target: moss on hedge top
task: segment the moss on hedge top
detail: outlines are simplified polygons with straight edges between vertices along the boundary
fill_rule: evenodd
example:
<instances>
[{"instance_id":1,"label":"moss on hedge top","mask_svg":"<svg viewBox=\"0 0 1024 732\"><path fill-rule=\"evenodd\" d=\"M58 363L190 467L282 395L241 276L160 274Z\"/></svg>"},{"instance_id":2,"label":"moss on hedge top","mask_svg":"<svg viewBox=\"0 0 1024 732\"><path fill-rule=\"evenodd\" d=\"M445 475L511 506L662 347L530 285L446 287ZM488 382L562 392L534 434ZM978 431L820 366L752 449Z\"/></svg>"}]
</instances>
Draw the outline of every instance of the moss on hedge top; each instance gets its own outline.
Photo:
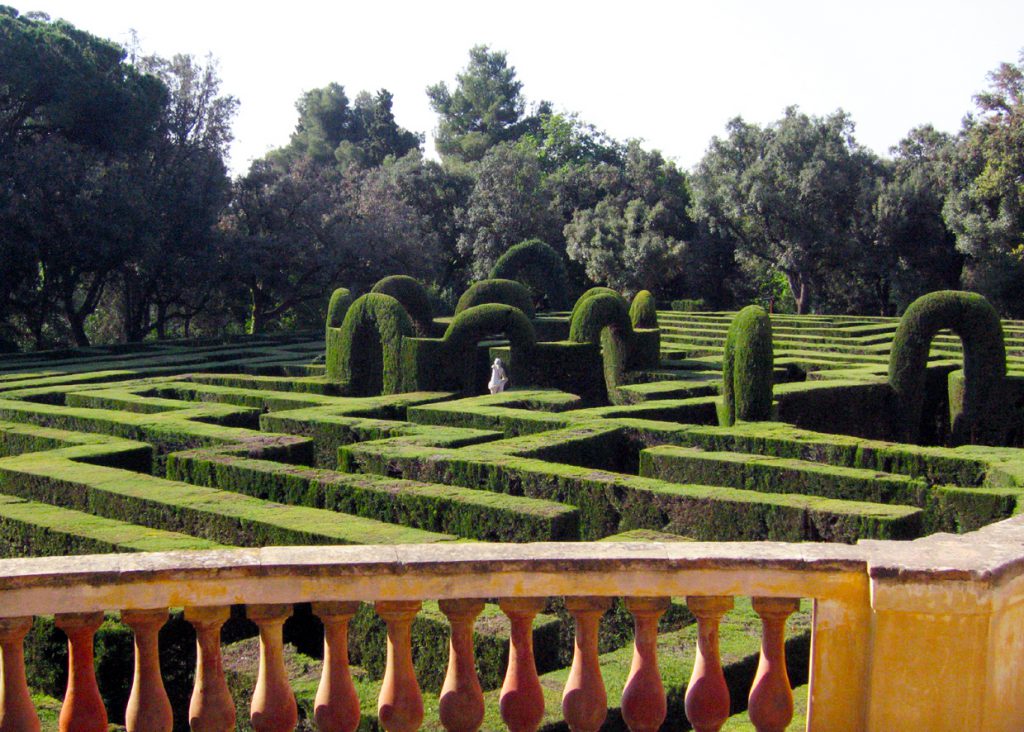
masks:
<instances>
[{"instance_id":1,"label":"moss on hedge top","mask_svg":"<svg viewBox=\"0 0 1024 732\"><path fill-rule=\"evenodd\" d=\"M521 283L513 280L503 279L488 279L476 282L467 289L460 298L455 309L455 316L472 307L489 303L499 303L515 307L522 311L528 318L534 318L534 307L529 289Z\"/></svg>"},{"instance_id":2,"label":"moss on hedge top","mask_svg":"<svg viewBox=\"0 0 1024 732\"><path fill-rule=\"evenodd\" d=\"M403 306L415 325L418 335L425 337L430 337L433 316L431 303L426 289L419 281L412 277L404 275L392 275L381 279L372 288L370 292L389 295L397 300Z\"/></svg>"},{"instance_id":3,"label":"moss on hedge top","mask_svg":"<svg viewBox=\"0 0 1024 732\"><path fill-rule=\"evenodd\" d=\"M530 239L515 245L499 257L490 273L490 278L514 280L521 282L529 288L536 299L544 305L543 309L563 310L567 305L568 277L562 257L550 246L539 239Z\"/></svg>"}]
</instances>

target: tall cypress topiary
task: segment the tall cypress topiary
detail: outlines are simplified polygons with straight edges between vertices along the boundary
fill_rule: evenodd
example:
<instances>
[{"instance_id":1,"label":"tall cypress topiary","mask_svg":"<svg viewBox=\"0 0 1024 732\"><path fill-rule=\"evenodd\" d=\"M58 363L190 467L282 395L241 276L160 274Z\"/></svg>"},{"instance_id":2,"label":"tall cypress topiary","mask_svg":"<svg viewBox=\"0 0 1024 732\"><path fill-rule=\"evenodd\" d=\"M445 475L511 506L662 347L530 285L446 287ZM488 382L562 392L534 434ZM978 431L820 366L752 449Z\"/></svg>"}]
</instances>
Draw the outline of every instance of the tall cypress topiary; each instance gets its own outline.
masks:
<instances>
[{"instance_id":1,"label":"tall cypress topiary","mask_svg":"<svg viewBox=\"0 0 1024 732\"><path fill-rule=\"evenodd\" d=\"M489 275L491 279L507 279L519 281L529 288L535 302L543 303L543 309L562 310L567 307L568 278L565 266L562 258L555 249L539 239L531 239L514 245L498 258Z\"/></svg>"},{"instance_id":2,"label":"tall cypress topiary","mask_svg":"<svg viewBox=\"0 0 1024 732\"><path fill-rule=\"evenodd\" d=\"M962 391L958 413L951 415L952 441L957 442L993 441L998 436L1000 411L999 396L1006 371L1005 347L1002 328L997 312L982 295L961 291L937 291L920 297L911 304L902 317L893 341L889 364L889 381L897 400L896 431L898 440L915 443L920 437L922 413L925 395L925 374L932 339L942 329L951 329L962 340L964 361Z\"/></svg>"},{"instance_id":3,"label":"tall cypress topiary","mask_svg":"<svg viewBox=\"0 0 1024 732\"><path fill-rule=\"evenodd\" d=\"M346 313L353 300L351 293L347 288L337 288L333 292L329 301L326 324L327 328L336 328L340 327L344 319Z\"/></svg>"},{"instance_id":4,"label":"tall cypress topiary","mask_svg":"<svg viewBox=\"0 0 1024 732\"><path fill-rule=\"evenodd\" d=\"M752 305L744 308L733 318L728 331L723 356L723 382L719 421L724 426L730 426L738 420L753 421L763 421L771 418L773 391L773 352L771 322L767 312L759 306Z\"/></svg>"}]
</instances>

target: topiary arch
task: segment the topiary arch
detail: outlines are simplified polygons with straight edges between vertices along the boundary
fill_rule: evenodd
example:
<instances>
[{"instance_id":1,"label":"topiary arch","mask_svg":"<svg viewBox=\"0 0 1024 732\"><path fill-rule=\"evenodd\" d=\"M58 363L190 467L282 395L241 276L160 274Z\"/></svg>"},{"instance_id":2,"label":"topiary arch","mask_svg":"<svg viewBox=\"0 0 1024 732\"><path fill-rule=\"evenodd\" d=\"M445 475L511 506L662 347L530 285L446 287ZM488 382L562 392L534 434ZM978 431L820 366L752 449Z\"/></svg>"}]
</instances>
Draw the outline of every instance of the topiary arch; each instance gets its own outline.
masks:
<instances>
[{"instance_id":1,"label":"topiary arch","mask_svg":"<svg viewBox=\"0 0 1024 732\"><path fill-rule=\"evenodd\" d=\"M433 319L432 307L426 288L415 278L405 275L393 275L382 278L374 285L370 292L389 295L399 301L413 321L418 335L428 338L431 334Z\"/></svg>"},{"instance_id":2,"label":"topiary arch","mask_svg":"<svg viewBox=\"0 0 1024 732\"><path fill-rule=\"evenodd\" d=\"M506 279L519 281L528 287L536 300L544 303L546 309L564 310L567 306L568 277L563 260L556 250L539 239L529 239L513 246L500 256L489 274L492 279Z\"/></svg>"},{"instance_id":3,"label":"topiary arch","mask_svg":"<svg viewBox=\"0 0 1024 732\"><path fill-rule=\"evenodd\" d=\"M476 349L480 341L490 336L502 334L509 340L511 349L510 378L515 378L517 366L531 352L536 341L534 328L524 313L516 307L498 303L489 303L471 307L455 316L444 335L444 352L447 359L458 367L461 390L466 393L476 393L482 384L476 372L477 358Z\"/></svg>"},{"instance_id":4,"label":"topiary arch","mask_svg":"<svg viewBox=\"0 0 1024 732\"><path fill-rule=\"evenodd\" d=\"M534 317L534 309L531 295L526 286L513 280L503 279L488 279L476 282L467 289L460 298L455 309L455 316L472 307L489 303L499 303L509 305L517 308L530 319Z\"/></svg>"},{"instance_id":5,"label":"topiary arch","mask_svg":"<svg viewBox=\"0 0 1024 732\"><path fill-rule=\"evenodd\" d=\"M732 321L727 334L723 355L723 384L719 422L724 426L732 426L737 420L752 421L764 421L771 418L773 395L773 372L774 366L771 322L768 313L760 306L750 305L739 311Z\"/></svg>"},{"instance_id":6,"label":"topiary arch","mask_svg":"<svg viewBox=\"0 0 1024 732\"><path fill-rule=\"evenodd\" d=\"M616 388L621 384L630 359L634 336L627 303L621 295L606 288L592 288L579 299L574 307L570 323L569 341L580 343L600 344L606 386L611 399Z\"/></svg>"},{"instance_id":7,"label":"topiary arch","mask_svg":"<svg viewBox=\"0 0 1024 732\"><path fill-rule=\"evenodd\" d=\"M332 377L348 384L348 393L358 396L398 393L401 389L401 338L413 335L414 329L412 321L398 300L388 295L377 293L369 293L355 300L347 311L335 351L328 351L327 371Z\"/></svg>"},{"instance_id":8,"label":"topiary arch","mask_svg":"<svg viewBox=\"0 0 1024 732\"><path fill-rule=\"evenodd\" d=\"M951 429L954 442L973 442L998 429L998 395L1007 370L1002 326L997 312L983 296L965 291L937 291L920 297L911 304L902 317L894 338L889 364L889 382L897 398L896 428L898 440L914 443L920 439L922 413L925 396L925 375L931 342L939 330L950 329L961 339L964 357L962 406L952 420Z\"/></svg>"}]
</instances>

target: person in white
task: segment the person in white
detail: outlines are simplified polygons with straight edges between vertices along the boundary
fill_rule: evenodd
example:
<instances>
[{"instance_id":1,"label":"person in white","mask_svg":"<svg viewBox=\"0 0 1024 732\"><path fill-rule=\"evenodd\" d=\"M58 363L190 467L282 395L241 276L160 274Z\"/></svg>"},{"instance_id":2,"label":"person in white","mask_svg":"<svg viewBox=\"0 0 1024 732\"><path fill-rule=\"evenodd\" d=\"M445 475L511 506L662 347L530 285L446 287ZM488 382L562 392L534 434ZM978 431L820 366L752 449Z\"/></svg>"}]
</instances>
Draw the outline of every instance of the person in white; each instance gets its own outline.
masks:
<instances>
[{"instance_id":1,"label":"person in white","mask_svg":"<svg viewBox=\"0 0 1024 732\"><path fill-rule=\"evenodd\" d=\"M495 394L504 391L509 380L505 371L504 364L500 358L496 358L492 366L490 380L488 384L488 388L491 394Z\"/></svg>"}]
</instances>

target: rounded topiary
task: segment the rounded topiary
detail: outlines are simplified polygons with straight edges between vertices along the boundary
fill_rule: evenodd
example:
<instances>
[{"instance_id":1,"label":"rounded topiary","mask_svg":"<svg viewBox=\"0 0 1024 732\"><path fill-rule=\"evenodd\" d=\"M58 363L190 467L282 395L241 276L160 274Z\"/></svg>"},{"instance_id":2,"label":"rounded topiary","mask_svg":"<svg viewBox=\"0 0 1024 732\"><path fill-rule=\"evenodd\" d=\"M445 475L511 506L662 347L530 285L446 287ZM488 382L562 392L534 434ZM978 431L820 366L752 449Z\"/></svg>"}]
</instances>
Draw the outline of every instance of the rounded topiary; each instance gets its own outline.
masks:
<instances>
[{"instance_id":1,"label":"rounded topiary","mask_svg":"<svg viewBox=\"0 0 1024 732\"><path fill-rule=\"evenodd\" d=\"M443 337L446 356L450 365L459 370L459 381L464 392L475 393L482 384L476 384L476 349L479 342L487 337L502 334L509 340L511 349L510 377L515 378L517 369L524 364L523 358L528 356L536 340L534 328L530 321L518 307L500 303L486 303L470 307L457 314L448 327Z\"/></svg>"},{"instance_id":2,"label":"rounded topiary","mask_svg":"<svg viewBox=\"0 0 1024 732\"><path fill-rule=\"evenodd\" d=\"M403 337L411 337L414 333L414 326L404 307L393 296L377 293L369 293L355 300L349 308L342 324L338 347L333 362L328 359L328 374L336 374L340 381L348 383L350 394L359 396L398 393L401 389L401 343Z\"/></svg>"},{"instance_id":3,"label":"rounded topiary","mask_svg":"<svg viewBox=\"0 0 1024 732\"><path fill-rule=\"evenodd\" d=\"M524 284L530 289L535 301L543 303L546 309L562 310L567 307L568 278L565 266L562 258L555 249L539 239L530 239L513 246L498 258L490 273L490 278L515 280Z\"/></svg>"},{"instance_id":4,"label":"rounded topiary","mask_svg":"<svg viewBox=\"0 0 1024 732\"><path fill-rule=\"evenodd\" d=\"M527 287L521 283L513 280L503 279L488 279L476 282L467 289L460 298L455 309L455 316L474 306L491 303L497 303L509 305L519 309L529 318L534 318L534 309L531 295Z\"/></svg>"},{"instance_id":5,"label":"rounded topiary","mask_svg":"<svg viewBox=\"0 0 1024 732\"><path fill-rule=\"evenodd\" d=\"M570 323L569 340L578 343L599 343L601 331L606 327L620 330L624 334L632 334L632 324L629 314L629 307L626 301L620 294L608 288L592 288L579 299L574 307Z\"/></svg>"},{"instance_id":6,"label":"rounded topiary","mask_svg":"<svg viewBox=\"0 0 1024 732\"><path fill-rule=\"evenodd\" d=\"M330 298L327 313L326 326L329 328L336 328L340 327L344 319L345 315L353 300L351 293L347 288L337 288L333 292Z\"/></svg>"},{"instance_id":7,"label":"rounded topiary","mask_svg":"<svg viewBox=\"0 0 1024 732\"><path fill-rule=\"evenodd\" d=\"M760 306L752 305L744 308L733 318L728 331L723 356L723 382L720 421L724 426L730 426L738 420L753 421L765 421L771 418L773 391L773 372L774 366L771 322L768 313Z\"/></svg>"},{"instance_id":8,"label":"rounded topiary","mask_svg":"<svg viewBox=\"0 0 1024 732\"><path fill-rule=\"evenodd\" d=\"M412 277L404 275L392 275L381 279L372 287L371 292L389 295L400 302L414 322L418 335L428 337L431 332L433 315L432 308L427 290L419 281Z\"/></svg>"},{"instance_id":9,"label":"rounded topiary","mask_svg":"<svg viewBox=\"0 0 1024 732\"><path fill-rule=\"evenodd\" d=\"M937 291L920 297L909 306L901 319L894 338L889 363L889 382L896 395L898 412L896 421L897 439L913 443L919 439L925 392L925 374L932 339L940 330L949 329L961 338L964 359L962 397L958 414L953 415L951 427L954 441L984 440L988 431L998 431L998 397L1006 372L1005 348L1002 328L998 314L989 302L979 294L961 291Z\"/></svg>"},{"instance_id":10,"label":"rounded topiary","mask_svg":"<svg viewBox=\"0 0 1024 732\"><path fill-rule=\"evenodd\" d=\"M641 290L636 295L633 300L629 310L630 319L634 328L652 329L658 327L658 321L656 307L656 302L652 294L647 290Z\"/></svg>"}]
</instances>

